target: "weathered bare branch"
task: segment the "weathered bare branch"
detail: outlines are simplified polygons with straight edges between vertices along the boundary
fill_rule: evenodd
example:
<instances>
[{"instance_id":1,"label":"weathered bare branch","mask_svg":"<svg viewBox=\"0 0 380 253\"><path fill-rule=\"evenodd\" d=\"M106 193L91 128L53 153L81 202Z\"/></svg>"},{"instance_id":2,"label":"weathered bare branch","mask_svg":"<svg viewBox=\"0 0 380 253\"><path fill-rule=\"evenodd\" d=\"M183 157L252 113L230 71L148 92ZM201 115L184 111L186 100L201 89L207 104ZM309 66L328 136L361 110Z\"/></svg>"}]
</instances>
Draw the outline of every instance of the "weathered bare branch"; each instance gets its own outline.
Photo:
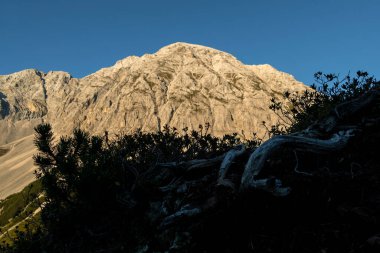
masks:
<instances>
[{"instance_id":1,"label":"weathered bare branch","mask_svg":"<svg viewBox=\"0 0 380 253\"><path fill-rule=\"evenodd\" d=\"M298 156L296 150L293 150L293 152L295 156L296 161L296 165L294 169L295 172L301 174L308 176L312 176L313 174L307 172L301 171L298 170L299 166L299 161Z\"/></svg>"},{"instance_id":2,"label":"weathered bare branch","mask_svg":"<svg viewBox=\"0 0 380 253\"><path fill-rule=\"evenodd\" d=\"M263 179L257 180L256 178L264 167L267 160L278 150L284 148L291 148L294 150L301 150L305 152L320 153L322 154L340 150L345 146L350 138L354 135L352 130L346 130L333 135L330 139L324 140L299 136L276 136L264 143L252 153L245 167L241 180L241 190L245 191L251 189L251 188L260 189L270 192L274 195L281 196L289 194L290 189L281 187L281 180L275 180Z\"/></svg>"},{"instance_id":3,"label":"weathered bare branch","mask_svg":"<svg viewBox=\"0 0 380 253\"><path fill-rule=\"evenodd\" d=\"M161 228L165 228L175 223L180 220L185 219L183 218L188 218L196 216L202 213L202 211L200 207L194 207L190 205L185 205L185 206L175 213L167 217L161 222L160 226Z\"/></svg>"},{"instance_id":4,"label":"weathered bare branch","mask_svg":"<svg viewBox=\"0 0 380 253\"><path fill-rule=\"evenodd\" d=\"M175 162L161 163L157 164L157 167L161 168L170 169L181 169L184 171L191 171L195 169L207 167L214 166L223 161L223 160L226 155L227 154L223 154L214 158L208 159L199 159L181 162Z\"/></svg>"},{"instance_id":5,"label":"weathered bare branch","mask_svg":"<svg viewBox=\"0 0 380 253\"><path fill-rule=\"evenodd\" d=\"M224 186L232 188L234 188L234 186L231 181L230 181L225 178L231 165L237 157L241 156L245 151L246 150L244 145L242 144L237 146L231 150L227 152L221 164L219 171L218 186Z\"/></svg>"}]
</instances>

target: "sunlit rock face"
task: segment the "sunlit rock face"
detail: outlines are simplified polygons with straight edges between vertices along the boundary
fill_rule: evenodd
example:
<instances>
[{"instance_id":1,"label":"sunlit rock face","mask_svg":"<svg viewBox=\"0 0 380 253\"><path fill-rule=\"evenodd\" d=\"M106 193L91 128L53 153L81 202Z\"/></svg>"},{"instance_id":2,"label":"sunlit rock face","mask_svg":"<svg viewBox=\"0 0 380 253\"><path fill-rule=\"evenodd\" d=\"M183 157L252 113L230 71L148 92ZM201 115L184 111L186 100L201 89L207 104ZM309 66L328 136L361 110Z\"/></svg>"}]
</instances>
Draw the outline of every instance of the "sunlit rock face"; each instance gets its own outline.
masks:
<instances>
[{"instance_id":1,"label":"sunlit rock face","mask_svg":"<svg viewBox=\"0 0 380 253\"><path fill-rule=\"evenodd\" d=\"M146 54L140 57L132 56L119 61L113 66L102 69L81 79L74 78L65 72L56 71L45 73L35 70L26 70L0 77L0 146L33 134L33 127L42 122L50 122L56 134L61 135L69 134L75 126L97 134L103 134L106 129L110 133L130 133L138 129L145 131L159 131L166 125L180 129L186 128L198 130L199 125L210 124L209 132L218 136L235 132L247 138L251 137L254 132L260 137L265 137L265 130L262 126L262 120L269 124L277 122L278 118L268 108L272 96L280 98L284 91L302 91L308 87L297 81L290 75L279 71L268 65L251 66L243 64L230 54L204 46L182 43L175 43L161 49L153 54ZM7 169L0 167L0 171Z\"/></svg>"},{"instance_id":2,"label":"sunlit rock face","mask_svg":"<svg viewBox=\"0 0 380 253\"><path fill-rule=\"evenodd\" d=\"M116 132L122 131L128 133L140 128L144 131L156 131L162 129L165 124L180 129L186 127L197 129L200 124L210 123L210 132L218 136L235 132L239 134L243 131L248 138L254 131L263 136L265 130L261 126L262 120L273 124L278 118L268 110L271 96L278 96L285 91L300 91L305 89L305 85L295 80L291 75L278 71L269 65L249 66L243 64L231 55L208 47L183 43L176 43L160 49L156 54L147 54L141 57L131 56L117 62L114 66L102 69L93 74L80 79L73 78L66 72L50 72L46 74L35 70L27 70L0 77L0 122L2 130L10 134L1 135L0 143L8 142L14 139L31 133L31 126L43 121L51 123L58 134L68 134L73 127L81 127L93 133Z\"/></svg>"}]
</instances>

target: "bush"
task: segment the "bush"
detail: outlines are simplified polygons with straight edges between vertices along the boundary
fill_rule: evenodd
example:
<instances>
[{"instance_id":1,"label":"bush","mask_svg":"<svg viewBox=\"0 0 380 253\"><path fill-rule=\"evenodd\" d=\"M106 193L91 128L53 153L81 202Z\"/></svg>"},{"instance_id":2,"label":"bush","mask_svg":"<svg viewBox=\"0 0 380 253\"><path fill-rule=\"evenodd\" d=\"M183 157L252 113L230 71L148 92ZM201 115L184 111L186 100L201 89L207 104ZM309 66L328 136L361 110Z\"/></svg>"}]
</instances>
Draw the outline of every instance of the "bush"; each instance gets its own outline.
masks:
<instances>
[{"instance_id":1,"label":"bush","mask_svg":"<svg viewBox=\"0 0 380 253\"><path fill-rule=\"evenodd\" d=\"M316 83L311 86L312 90L307 90L301 94L285 92L283 95L285 102L280 102L275 98L271 98L271 104L269 108L277 114L280 120L276 125L268 126L263 122L268 131L271 136L281 134L287 134L297 132L305 129L319 119L324 117L338 104L360 96L370 90L379 87L380 83L373 76L369 76L367 72L357 71L355 78L348 75L341 80L338 75L332 74L325 74L318 72L314 75Z\"/></svg>"},{"instance_id":2,"label":"bush","mask_svg":"<svg viewBox=\"0 0 380 253\"><path fill-rule=\"evenodd\" d=\"M235 134L217 138L208 134L208 126L200 126L198 131L190 131L183 129L183 134L179 134L178 130L167 127L162 131L155 133L145 133L138 131L131 135L120 135L111 140L107 132L102 136L91 136L86 132L76 129L71 137L61 137L58 143L54 145L52 129L47 123L35 127L36 134L35 143L38 148L39 152L34 158L39 168L36 172L36 176L40 179L45 193L45 203L41 215L41 219L45 233L43 237L41 247L47 251L68 252L77 251L86 252L98 249L125 249L131 249L136 246L140 239L156 232L153 224L149 224L144 214L149 205L158 197L158 187L166 183L164 177L156 178L154 174L157 163L176 162L214 157L223 153L243 142ZM253 148L258 145L259 141L244 141L248 148Z\"/></svg>"}]
</instances>

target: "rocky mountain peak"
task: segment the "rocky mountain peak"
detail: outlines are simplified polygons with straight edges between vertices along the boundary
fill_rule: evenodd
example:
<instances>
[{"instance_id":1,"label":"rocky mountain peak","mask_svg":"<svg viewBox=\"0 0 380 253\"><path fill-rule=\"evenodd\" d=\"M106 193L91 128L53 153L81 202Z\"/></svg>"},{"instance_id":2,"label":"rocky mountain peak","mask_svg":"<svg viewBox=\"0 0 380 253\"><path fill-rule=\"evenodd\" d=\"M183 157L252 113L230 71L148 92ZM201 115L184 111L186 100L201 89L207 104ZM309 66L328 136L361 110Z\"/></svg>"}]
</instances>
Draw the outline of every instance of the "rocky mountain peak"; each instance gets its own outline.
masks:
<instances>
[{"instance_id":1,"label":"rocky mountain peak","mask_svg":"<svg viewBox=\"0 0 380 253\"><path fill-rule=\"evenodd\" d=\"M180 67L187 67L187 68L200 66L202 65L211 69L220 70L222 67L227 68L242 68L243 64L230 54L209 47L181 42L177 42L164 47L152 54L145 54L141 57L135 56L130 56L118 61L111 67L101 69L95 74L109 76L125 69L135 69L144 67L146 72L150 71L154 68L158 69L168 67L172 68L176 70Z\"/></svg>"},{"instance_id":2,"label":"rocky mountain peak","mask_svg":"<svg viewBox=\"0 0 380 253\"><path fill-rule=\"evenodd\" d=\"M235 57L230 54L210 47L182 42L178 42L171 44L164 47L159 50L155 55L163 56L166 55L174 55L172 54L190 56L207 57L211 58L217 55L220 55L229 58L236 59Z\"/></svg>"}]
</instances>

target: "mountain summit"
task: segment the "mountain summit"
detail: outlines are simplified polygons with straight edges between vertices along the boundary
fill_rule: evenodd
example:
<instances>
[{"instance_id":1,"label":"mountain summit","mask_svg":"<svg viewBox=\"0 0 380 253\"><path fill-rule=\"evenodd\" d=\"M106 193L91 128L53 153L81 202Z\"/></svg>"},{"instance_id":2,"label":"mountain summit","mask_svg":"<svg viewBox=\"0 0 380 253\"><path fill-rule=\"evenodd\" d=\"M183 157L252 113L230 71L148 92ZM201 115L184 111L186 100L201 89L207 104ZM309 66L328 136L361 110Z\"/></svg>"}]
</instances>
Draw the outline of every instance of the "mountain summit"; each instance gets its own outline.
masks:
<instances>
[{"instance_id":1,"label":"mountain summit","mask_svg":"<svg viewBox=\"0 0 380 253\"><path fill-rule=\"evenodd\" d=\"M105 130L111 133L130 133L138 129L145 131L161 131L165 125L182 129L186 127L197 130L199 125L210 124L209 132L218 136L235 132L249 138L255 131L261 138L265 133L261 122L275 123L279 118L268 109L271 96L281 98L280 94L286 91L302 91L308 88L290 75L279 71L268 65L251 66L243 64L230 54L208 47L184 43L175 43L162 48L154 54L146 54L140 57L131 56L119 61L115 65L100 70L83 78L78 79L65 72L55 71L44 73L37 70L26 70L0 77L0 148L11 150L0 158L0 192L5 195L18 190L33 179L31 157L25 156L10 163L10 158L22 151L16 149L21 146L26 153L33 147L32 141L33 127L42 122L50 122L55 132L60 135L70 134L73 128L79 127L94 134L103 134Z\"/></svg>"}]
</instances>

